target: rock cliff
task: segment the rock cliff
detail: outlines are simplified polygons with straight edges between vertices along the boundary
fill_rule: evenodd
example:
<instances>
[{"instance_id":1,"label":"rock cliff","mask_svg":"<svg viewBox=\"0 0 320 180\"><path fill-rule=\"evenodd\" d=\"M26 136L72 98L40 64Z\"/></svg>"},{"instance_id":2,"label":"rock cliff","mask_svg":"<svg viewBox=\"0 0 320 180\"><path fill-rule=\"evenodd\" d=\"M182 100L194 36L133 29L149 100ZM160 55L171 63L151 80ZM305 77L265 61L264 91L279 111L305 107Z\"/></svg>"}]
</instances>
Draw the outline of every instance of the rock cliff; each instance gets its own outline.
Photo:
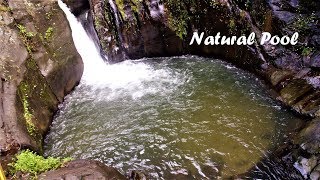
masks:
<instances>
[{"instance_id":1,"label":"rock cliff","mask_svg":"<svg viewBox=\"0 0 320 180\"><path fill-rule=\"evenodd\" d=\"M41 152L43 137L46 133L51 123L53 116L57 109L58 104L63 101L64 96L71 91L80 80L83 69L82 61L75 48L72 40L71 33L68 23L63 13L59 8L57 2L53 0L24 0L18 1L0 0L0 75L1 79L0 84L0 152L2 156L9 154L13 154L22 148L29 148L36 151Z\"/></svg>"}]
</instances>

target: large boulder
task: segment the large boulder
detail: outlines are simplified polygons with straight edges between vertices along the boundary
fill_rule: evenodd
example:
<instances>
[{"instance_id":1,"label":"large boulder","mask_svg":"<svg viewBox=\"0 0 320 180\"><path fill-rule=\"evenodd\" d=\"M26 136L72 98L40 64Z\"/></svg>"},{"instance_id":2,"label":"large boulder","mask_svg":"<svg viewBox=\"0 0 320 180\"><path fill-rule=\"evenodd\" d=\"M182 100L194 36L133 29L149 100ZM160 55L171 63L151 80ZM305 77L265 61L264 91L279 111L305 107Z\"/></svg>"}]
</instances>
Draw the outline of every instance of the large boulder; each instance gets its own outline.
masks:
<instances>
[{"instance_id":1,"label":"large boulder","mask_svg":"<svg viewBox=\"0 0 320 180\"><path fill-rule=\"evenodd\" d=\"M65 167L60 168L57 170L50 171L42 174L38 176L38 179L45 180L61 179L68 180L80 180L84 179L89 180L95 180L99 179L104 180L124 180L127 178L126 177L119 173L115 168L109 167L97 161L85 160L77 160L69 162L65 166Z\"/></svg>"}]
</instances>

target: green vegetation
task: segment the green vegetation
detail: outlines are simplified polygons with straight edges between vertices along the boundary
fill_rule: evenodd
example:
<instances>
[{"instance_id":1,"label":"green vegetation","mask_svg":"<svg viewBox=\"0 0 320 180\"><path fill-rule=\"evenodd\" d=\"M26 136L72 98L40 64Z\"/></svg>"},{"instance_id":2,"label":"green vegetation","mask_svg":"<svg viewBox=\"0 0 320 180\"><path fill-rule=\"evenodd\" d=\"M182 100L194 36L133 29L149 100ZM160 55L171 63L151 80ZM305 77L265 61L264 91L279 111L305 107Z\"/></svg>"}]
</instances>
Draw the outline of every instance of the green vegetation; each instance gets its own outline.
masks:
<instances>
[{"instance_id":1,"label":"green vegetation","mask_svg":"<svg viewBox=\"0 0 320 180\"><path fill-rule=\"evenodd\" d=\"M230 19L228 26L229 30L231 33L236 31L236 24L234 19Z\"/></svg>"},{"instance_id":2,"label":"green vegetation","mask_svg":"<svg viewBox=\"0 0 320 180\"><path fill-rule=\"evenodd\" d=\"M23 173L28 173L33 177L31 178L36 179L36 176L39 174L47 171L56 169L63 166L68 161L73 160L70 158L63 158L65 159L55 158L51 157L45 158L36 154L36 153L32 152L29 150L24 150L16 156L16 161L8 165L12 168L10 172L13 175L19 171Z\"/></svg>"},{"instance_id":3,"label":"green vegetation","mask_svg":"<svg viewBox=\"0 0 320 180\"><path fill-rule=\"evenodd\" d=\"M23 115L25 119L28 133L33 137L35 136L36 130L35 126L32 121L32 120L34 117L30 110L29 102L28 101L28 97L29 87L27 83L22 82L20 85L21 97L23 108Z\"/></svg>"},{"instance_id":4,"label":"green vegetation","mask_svg":"<svg viewBox=\"0 0 320 180\"><path fill-rule=\"evenodd\" d=\"M52 15L53 15L51 11L49 13L48 11L45 15L46 19L49 20L51 19Z\"/></svg>"},{"instance_id":5,"label":"green vegetation","mask_svg":"<svg viewBox=\"0 0 320 180\"><path fill-rule=\"evenodd\" d=\"M115 0L116 3L118 7L118 9L120 13L123 18L126 18L126 15L124 11L124 0Z\"/></svg>"},{"instance_id":6,"label":"green vegetation","mask_svg":"<svg viewBox=\"0 0 320 180\"><path fill-rule=\"evenodd\" d=\"M0 6L0 12L3 11L3 12L7 12L11 11L11 8L7 6L1 5Z\"/></svg>"},{"instance_id":7,"label":"green vegetation","mask_svg":"<svg viewBox=\"0 0 320 180\"><path fill-rule=\"evenodd\" d=\"M35 33L31 32L28 32L25 26L21 25L22 24L17 24L17 29L18 27L19 31L22 35L28 37L26 38L31 38L35 36Z\"/></svg>"},{"instance_id":8,"label":"green vegetation","mask_svg":"<svg viewBox=\"0 0 320 180\"><path fill-rule=\"evenodd\" d=\"M0 180L5 180L6 178L5 179L5 174L1 165L1 162L0 164Z\"/></svg>"},{"instance_id":9,"label":"green vegetation","mask_svg":"<svg viewBox=\"0 0 320 180\"><path fill-rule=\"evenodd\" d=\"M115 2L122 17L125 19L126 17L125 10L124 12L125 6L125 0L115 0ZM138 0L133 0L131 1L126 2L131 4L129 4L131 9L133 12L137 12L138 13L140 6L140 1Z\"/></svg>"},{"instance_id":10,"label":"green vegetation","mask_svg":"<svg viewBox=\"0 0 320 180\"><path fill-rule=\"evenodd\" d=\"M53 27L49 27L46 31L45 34L45 38L44 36L45 40L50 41L51 41L53 35L53 31L54 31Z\"/></svg>"},{"instance_id":11,"label":"green vegetation","mask_svg":"<svg viewBox=\"0 0 320 180\"><path fill-rule=\"evenodd\" d=\"M21 37L26 47L28 52L31 54L34 48L32 41L32 39L36 34L37 33L27 31L27 28L24 26L20 24L18 24L16 25L19 31Z\"/></svg>"},{"instance_id":12,"label":"green vegetation","mask_svg":"<svg viewBox=\"0 0 320 180\"><path fill-rule=\"evenodd\" d=\"M37 133L36 127L33 121L35 118L33 114L33 111L30 106L29 100L29 96L35 87L35 86L31 84L26 81L22 81L18 87L19 91L18 90L19 95L23 108L23 116L25 120L27 131L32 138L36 139ZM27 68L34 69L36 68L36 65L33 59L29 59L27 62Z\"/></svg>"},{"instance_id":13,"label":"green vegetation","mask_svg":"<svg viewBox=\"0 0 320 180\"><path fill-rule=\"evenodd\" d=\"M314 50L314 48L308 47L303 47L301 55L304 56L309 56Z\"/></svg>"},{"instance_id":14,"label":"green vegetation","mask_svg":"<svg viewBox=\"0 0 320 180\"><path fill-rule=\"evenodd\" d=\"M48 27L44 34L44 35L41 33L39 33L39 37L42 43L45 44L49 42L53 39L54 28L52 27Z\"/></svg>"},{"instance_id":15,"label":"green vegetation","mask_svg":"<svg viewBox=\"0 0 320 180\"><path fill-rule=\"evenodd\" d=\"M43 136L44 130L42 125L41 127L41 122L48 120L46 119L39 119L42 117L35 111L37 107L42 107L43 111L47 111L47 108L51 108L56 102L56 98L53 93L40 71L36 61L30 57L25 63L26 70L24 74L24 80L20 82L17 93L19 98L18 97L19 107L20 113L19 120L24 126L25 130L34 141L41 147L42 143Z\"/></svg>"},{"instance_id":16,"label":"green vegetation","mask_svg":"<svg viewBox=\"0 0 320 180\"><path fill-rule=\"evenodd\" d=\"M187 34L188 23L190 19L188 13L188 12L185 6L185 2L183 0L179 0L178 2L175 0L168 0L166 3L167 9L168 7L170 14L169 12L168 24L170 28L171 29L175 31L177 36L179 36L182 40Z\"/></svg>"},{"instance_id":17,"label":"green vegetation","mask_svg":"<svg viewBox=\"0 0 320 180\"><path fill-rule=\"evenodd\" d=\"M309 24L313 23L315 21L315 17L314 15L308 16L303 16L301 15L293 22L292 27L294 30L298 30L300 33L304 34L308 33L309 29L310 29Z\"/></svg>"},{"instance_id":18,"label":"green vegetation","mask_svg":"<svg viewBox=\"0 0 320 180\"><path fill-rule=\"evenodd\" d=\"M140 0L133 0L131 1L132 3L131 8L134 12L139 13L140 5Z\"/></svg>"}]
</instances>

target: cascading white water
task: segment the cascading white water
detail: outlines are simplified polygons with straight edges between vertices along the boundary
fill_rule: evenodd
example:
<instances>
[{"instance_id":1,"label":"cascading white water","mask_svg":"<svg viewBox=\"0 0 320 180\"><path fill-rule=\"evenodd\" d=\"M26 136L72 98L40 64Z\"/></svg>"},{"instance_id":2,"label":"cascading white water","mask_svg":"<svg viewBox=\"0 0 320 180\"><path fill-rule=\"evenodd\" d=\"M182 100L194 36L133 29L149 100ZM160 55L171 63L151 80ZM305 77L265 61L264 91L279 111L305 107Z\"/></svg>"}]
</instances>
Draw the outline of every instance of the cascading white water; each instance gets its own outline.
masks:
<instances>
[{"instance_id":1,"label":"cascading white water","mask_svg":"<svg viewBox=\"0 0 320 180\"><path fill-rule=\"evenodd\" d=\"M119 17L118 16L118 12L115 4L113 0L109 0L109 4L110 4L114 12L116 20L116 25L119 26L120 24Z\"/></svg>"},{"instance_id":2,"label":"cascading white water","mask_svg":"<svg viewBox=\"0 0 320 180\"><path fill-rule=\"evenodd\" d=\"M94 43L87 34L81 23L77 19L71 12L67 5L60 0L58 0L58 3L60 7L64 12L69 22L72 31L72 35L74 42L75 45L78 52L82 58L84 65L84 72L82 80L86 82L87 83L96 83L100 78L99 77L103 76L107 65L103 60L101 57L99 52ZM94 72L96 73L91 73Z\"/></svg>"},{"instance_id":3,"label":"cascading white water","mask_svg":"<svg viewBox=\"0 0 320 180\"><path fill-rule=\"evenodd\" d=\"M81 23L70 11L70 9L60 0L58 2L60 7L65 13L71 27L73 40L77 50L83 59L84 67L84 72L81 83L89 86L94 89L107 87L113 91L107 95L103 93L99 95L107 97L108 98L126 94L130 94L133 98L140 97L147 94L151 94L160 93L165 95L165 93L173 90L177 86L183 83L185 79L182 73L173 72L169 69L155 69L148 65L142 62L125 61L120 63L111 65L107 63L102 59L99 51L90 37L89 37ZM158 82L152 87L145 87L145 82L155 81ZM166 88L163 84L171 84L171 89Z\"/></svg>"}]
</instances>

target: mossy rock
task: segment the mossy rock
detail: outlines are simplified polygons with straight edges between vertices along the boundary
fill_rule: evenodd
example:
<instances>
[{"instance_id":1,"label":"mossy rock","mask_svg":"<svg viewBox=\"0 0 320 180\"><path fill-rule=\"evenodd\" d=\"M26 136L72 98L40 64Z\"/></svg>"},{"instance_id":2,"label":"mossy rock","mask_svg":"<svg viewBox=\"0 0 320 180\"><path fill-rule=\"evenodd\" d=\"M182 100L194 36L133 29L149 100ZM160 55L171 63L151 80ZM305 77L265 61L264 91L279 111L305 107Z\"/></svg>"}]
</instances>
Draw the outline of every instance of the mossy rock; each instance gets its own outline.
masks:
<instances>
[{"instance_id":1,"label":"mossy rock","mask_svg":"<svg viewBox=\"0 0 320 180\"><path fill-rule=\"evenodd\" d=\"M33 59L26 60L26 69L23 80L20 83L18 87L17 98L17 102L21 115L17 117L21 118L20 122L24 122L27 132L31 138L38 146L34 148L38 150L39 147L41 151L43 136L47 131L51 123L52 118L57 109L57 106L59 102L46 80L44 76L40 73L39 69L36 63Z\"/></svg>"}]
</instances>

